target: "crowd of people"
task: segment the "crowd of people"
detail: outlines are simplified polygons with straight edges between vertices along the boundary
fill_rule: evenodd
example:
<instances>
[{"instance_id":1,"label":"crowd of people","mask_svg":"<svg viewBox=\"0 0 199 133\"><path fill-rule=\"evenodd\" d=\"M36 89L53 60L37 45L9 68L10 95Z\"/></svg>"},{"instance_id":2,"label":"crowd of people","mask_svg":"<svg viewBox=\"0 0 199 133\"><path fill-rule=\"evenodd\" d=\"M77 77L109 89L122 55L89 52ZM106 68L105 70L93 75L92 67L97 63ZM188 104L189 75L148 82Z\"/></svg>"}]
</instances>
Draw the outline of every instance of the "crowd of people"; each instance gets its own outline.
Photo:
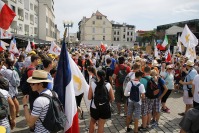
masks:
<instances>
[{"instance_id":1,"label":"crowd of people","mask_svg":"<svg viewBox=\"0 0 199 133\"><path fill-rule=\"evenodd\" d=\"M180 124L181 129L181 133L190 132L198 133L199 129L196 124L199 117L199 112L197 108L199 104L199 59L192 61L185 57L179 52L173 54L171 61L166 61L164 53L160 53L159 58L157 58L140 50L127 49L109 50L103 52L97 47L90 48L74 47L67 50L81 71L89 85L88 100L91 100L90 107L90 118L89 133L95 133L95 127L98 126L98 133L104 133L104 125L107 119L111 118L112 108L113 101L115 102L117 107L117 114L121 115L123 112L126 117L126 131L131 133L132 127L130 126L133 121L134 125L134 132L142 131L146 131L150 128L158 128L161 112L168 113L172 111L167 104L167 100L172 92L183 94L183 101L186 107L184 112L179 112L179 115L184 116ZM49 98L41 97L41 94L46 94L52 96L53 84L56 73L57 64L59 60L59 56L48 53L49 47L37 48L27 54L24 49L20 49L20 54L14 54L4 51L0 53L0 95L3 95L9 106L7 113L2 114L0 113L0 125L6 128L6 133L10 133L16 124L16 120L20 115L18 97L20 91L24 96L22 101L24 110L24 115L30 130L39 133L46 133L50 132L45 127L42 122L45 118L49 107L50 102ZM84 94L76 96L77 109L79 113L79 117L83 118L83 111L81 108L81 102ZM140 126L137 120L142 119L142 123ZM120 107L124 104L124 110Z\"/></svg>"}]
</instances>

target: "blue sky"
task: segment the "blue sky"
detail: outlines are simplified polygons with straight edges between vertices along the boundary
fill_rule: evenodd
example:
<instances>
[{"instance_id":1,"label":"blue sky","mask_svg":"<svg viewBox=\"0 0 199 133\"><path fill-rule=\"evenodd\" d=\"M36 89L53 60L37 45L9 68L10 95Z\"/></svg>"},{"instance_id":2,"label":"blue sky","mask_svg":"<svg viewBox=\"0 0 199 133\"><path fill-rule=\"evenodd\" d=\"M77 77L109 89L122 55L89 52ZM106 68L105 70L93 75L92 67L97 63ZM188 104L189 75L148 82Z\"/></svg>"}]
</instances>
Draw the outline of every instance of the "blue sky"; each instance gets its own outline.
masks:
<instances>
[{"instance_id":1,"label":"blue sky","mask_svg":"<svg viewBox=\"0 0 199 133\"><path fill-rule=\"evenodd\" d=\"M63 20L73 20L74 24L73 28L70 28L70 32L74 33L78 31L78 23L84 16L89 17L98 9L102 14L106 15L109 21L113 20L116 22L122 23L124 22L131 25L135 25L137 30L151 30L155 28L160 25L182 21L193 19L199 19L199 0L55 0L55 23L58 24L58 28L61 32L62 37L64 29L63 26Z\"/></svg>"}]
</instances>

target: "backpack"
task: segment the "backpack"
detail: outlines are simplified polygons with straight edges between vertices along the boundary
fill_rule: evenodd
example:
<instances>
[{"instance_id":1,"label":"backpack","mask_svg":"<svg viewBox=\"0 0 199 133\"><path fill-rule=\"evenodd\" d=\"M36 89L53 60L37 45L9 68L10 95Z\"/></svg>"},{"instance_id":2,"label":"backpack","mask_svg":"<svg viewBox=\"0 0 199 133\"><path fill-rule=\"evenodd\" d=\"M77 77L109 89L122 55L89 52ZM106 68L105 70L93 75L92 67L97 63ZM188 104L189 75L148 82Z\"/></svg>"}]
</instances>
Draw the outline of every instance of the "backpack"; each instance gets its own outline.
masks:
<instances>
[{"instance_id":1,"label":"backpack","mask_svg":"<svg viewBox=\"0 0 199 133\"><path fill-rule=\"evenodd\" d=\"M9 91L9 83L8 79L7 79L2 76L0 76L0 88L4 90Z\"/></svg>"},{"instance_id":2,"label":"backpack","mask_svg":"<svg viewBox=\"0 0 199 133\"><path fill-rule=\"evenodd\" d=\"M39 96L44 97L45 97L49 99L50 101L49 107L45 117L43 121L39 118L42 124L48 131L53 132L57 132L63 130L64 130L64 128L66 124L67 118L64 112L64 109L62 104L58 98L57 97L55 92L53 91L51 91L53 96L49 96L48 94L44 94L44 93Z\"/></svg>"},{"instance_id":3,"label":"backpack","mask_svg":"<svg viewBox=\"0 0 199 133\"><path fill-rule=\"evenodd\" d=\"M134 72L130 72L125 78L123 84L123 89L125 90L126 87L128 82L131 81L131 76L132 78L133 74L136 74Z\"/></svg>"},{"instance_id":4,"label":"backpack","mask_svg":"<svg viewBox=\"0 0 199 133\"><path fill-rule=\"evenodd\" d=\"M118 76L118 80L119 84L123 84L124 81L126 76L127 76L126 67L124 65L124 68L119 70L118 74L117 78Z\"/></svg>"},{"instance_id":5,"label":"backpack","mask_svg":"<svg viewBox=\"0 0 199 133\"><path fill-rule=\"evenodd\" d=\"M108 69L109 71L112 70L109 66L103 66L102 69L106 74L105 82L110 82L109 79L110 74L109 76L108 74Z\"/></svg>"},{"instance_id":6,"label":"backpack","mask_svg":"<svg viewBox=\"0 0 199 133\"><path fill-rule=\"evenodd\" d=\"M109 103L109 96L108 91L106 85L106 83L105 83L101 86L97 85L100 83L96 83L97 86L96 86L94 94L94 98L92 99L94 99L94 103L97 109L99 109L101 105L105 105L105 104Z\"/></svg>"},{"instance_id":7,"label":"backpack","mask_svg":"<svg viewBox=\"0 0 199 133\"><path fill-rule=\"evenodd\" d=\"M9 113L9 106L8 102L2 93L0 91L0 120L4 119L4 118L8 117Z\"/></svg>"},{"instance_id":8,"label":"backpack","mask_svg":"<svg viewBox=\"0 0 199 133\"><path fill-rule=\"evenodd\" d=\"M12 70L12 76L10 80L11 85L14 87L19 87L20 85L20 80L19 75L16 70Z\"/></svg>"},{"instance_id":9,"label":"backpack","mask_svg":"<svg viewBox=\"0 0 199 133\"><path fill-rule=\"evenodd\" d=\"M140 96L139 87L141 84L140 83L136 85L133 85L135 84L131 81L129 81L133 84L132 85L130 93L130 97L129 97L131 101L138 102L140 101Z\"/></svg>"},{"instance_id":10,"label":"backpack","mask_svg":"<svg viewBox=\"0 0 199 133\"><path fill-rule=\"evenodd\" d=\"M154 78L150 78L150 79L146 77L142 77L147 80L146 96L147 97L150 99L154 99L157 98L158 95L160 91L158 87L158 86L153 79Z\"/></svg>"},{"instance_id":11,"label":"backpack","mask_svg":"<svg viewBox=\"0 0 199 133\"><path fill-rule=\"evenodd\" d=\"M23 73L21 79L20 83L20 87L22 91L23 94L25 95L29 93L29 91L31 88L28 82L27 83L28 75L28 71L30 70L34 70L34 68L26 68Z\"/></svg>"}]
</instances>

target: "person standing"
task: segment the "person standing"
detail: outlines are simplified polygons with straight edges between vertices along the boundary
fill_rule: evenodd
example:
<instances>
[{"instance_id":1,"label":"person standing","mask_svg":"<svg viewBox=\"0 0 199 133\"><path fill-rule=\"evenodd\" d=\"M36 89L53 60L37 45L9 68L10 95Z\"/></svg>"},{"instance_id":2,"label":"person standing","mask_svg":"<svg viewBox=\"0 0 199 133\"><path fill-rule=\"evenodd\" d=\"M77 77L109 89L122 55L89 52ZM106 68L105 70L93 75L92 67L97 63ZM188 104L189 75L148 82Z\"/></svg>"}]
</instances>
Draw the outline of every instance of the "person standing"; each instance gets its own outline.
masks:
<instances>
[{"instance_id":1,"label":"person standing","mask_svg":"<svg viewBox=\"0 0 199 133\"><path fill-rule=\"evenodd\" d=\"M195 107L199 106L199 67L197 68L196 69L198 74L194 77L192 86L193 96L193 106Z\"/></svg>"}]
</instances>

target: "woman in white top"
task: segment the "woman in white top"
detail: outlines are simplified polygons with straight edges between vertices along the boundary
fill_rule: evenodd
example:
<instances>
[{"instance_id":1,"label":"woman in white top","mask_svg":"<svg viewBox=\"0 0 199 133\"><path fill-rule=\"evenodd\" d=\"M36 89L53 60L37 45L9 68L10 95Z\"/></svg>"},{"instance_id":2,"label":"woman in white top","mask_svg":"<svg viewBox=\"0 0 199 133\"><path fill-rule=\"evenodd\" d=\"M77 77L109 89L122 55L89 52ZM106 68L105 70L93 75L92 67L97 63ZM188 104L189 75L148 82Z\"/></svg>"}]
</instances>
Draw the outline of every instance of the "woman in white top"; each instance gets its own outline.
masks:
<instances>
[{"instance_id":1,"label":"woman in white top","mask_svg":"<svg viewBox=\"0 0 199 133\"><path fill-rule=\"evenodd\" d=\"M163 62L161 64L160 76L164 79L166 74L166 64L167 63Z\"/></svg>"},{"instance_id":2,"label":"woman in white top","mask_svg":"<svg viewBox=\"0 0 199 133\"><path fill-rule=\"evenodd\" d=\"M89 133L94 133L95 129L95 125L97 121L98 123L98 133L104 133L104 125L106 121L107 118L108 120L111 116L110 106L109 102L112 102L114 100L114 96L112 87L111 87L110 83L105 83L105 80L106 76L104 71L103 70L99 70L97 73L97 82L91 82L88 95L88 99L91 100L90 111L91 118L90 122ZM96 107L94 99L96 99L95 94L96 94L95 91L99 92L99 91L103 93L101 93L103 97L104 98L109 98L106 102L102 103L98 103L100 104ZM106 90L101 90L103 89L108 89ZM104 92L108 92L109 93L104 93Z\"/></svg>"}]
</instances>

